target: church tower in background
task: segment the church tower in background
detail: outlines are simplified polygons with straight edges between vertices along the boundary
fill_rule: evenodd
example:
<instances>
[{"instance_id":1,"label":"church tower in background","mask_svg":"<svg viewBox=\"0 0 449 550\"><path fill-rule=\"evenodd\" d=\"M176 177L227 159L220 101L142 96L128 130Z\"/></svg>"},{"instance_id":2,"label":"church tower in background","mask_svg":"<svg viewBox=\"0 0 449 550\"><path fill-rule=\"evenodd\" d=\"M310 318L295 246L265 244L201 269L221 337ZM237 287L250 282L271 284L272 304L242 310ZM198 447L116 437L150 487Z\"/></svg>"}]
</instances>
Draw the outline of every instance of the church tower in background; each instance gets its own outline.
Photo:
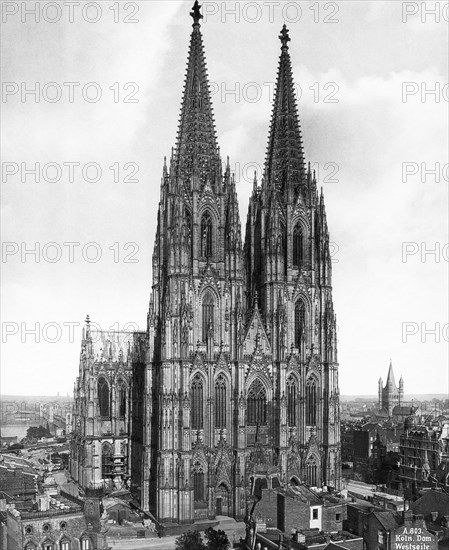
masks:
<instances>
[{"instance_id":1,"label":"church tower in background","mask_svg":"<svg viewBox=\"0 0 449 550\"><path fill-rule=\"evenodd\" d=\"M336 319L332 300L332 267L323 194L318 192L314 173L305 162L293 82L287 27L282 28L280 60L262 184L254 183L243 244L235 182L228 160L222 161L216 135L200 23L202 16L197 1L191 13L193 22L177 140L170 159L163 166L153 262L153 281L146 334L114 336L117 349L98 366L86 333L76 389L75 439L72 467L79 480L89 480L91 487L104 485L103 471L135 494L142 509L152 514L160 524L187 524L225 514L242 520L258 488L305 484L315 489L329 488L340 489L341 469ZM102 445L110 450L109 470L96 467L87 477L82 470L84 432L76 426L85 426L84 415L93 417L88 432L96 449L91 462L101 462ZM107 441L94 429L101 424L94 418L101 399L109 404L106 413L121 411L123 423L111 422ZM109 350L107 333L98 337L104 344ZM121 341L128 341L126 354L120 352ZM121 404L113 404L120 394Z\"/></svg>"}]
</instances>

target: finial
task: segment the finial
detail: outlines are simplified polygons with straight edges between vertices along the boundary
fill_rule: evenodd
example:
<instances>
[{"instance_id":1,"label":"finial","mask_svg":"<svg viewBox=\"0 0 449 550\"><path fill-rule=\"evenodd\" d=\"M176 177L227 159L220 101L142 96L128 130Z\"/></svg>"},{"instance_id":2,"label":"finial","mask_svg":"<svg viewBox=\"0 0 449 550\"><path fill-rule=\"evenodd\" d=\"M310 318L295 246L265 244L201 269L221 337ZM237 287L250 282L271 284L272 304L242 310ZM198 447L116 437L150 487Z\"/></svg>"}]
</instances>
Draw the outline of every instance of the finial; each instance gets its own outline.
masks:
<instances>
[{"instance_id":1,"label":"finial","mask_svg":"<svg viewBox=\"0 0 449 550\"><path fill-rule=\"evenodd\" d=\"M90 324L90 319L89 315L86 315L85 323L88 325Z\"/></svg>"},{"instance_id":2,"label":"finial","mask_svg":"<svg viewBox=\"0 0 449 550\"><path fill-rule=\"evenodd\" d=\"M199 21L203 18L203 16L200 12L201 6L198 2L198 0L195 0L195 4L192 8L192 12L190 12L190 16L193 18L194 22L194 26L199 25Z\"/></svg>"},{"instance_id":3,"label":"finial","mask_svg":"<svg viewBox=\"0 0 449 550\"><path fill-rule=\"evenodd\" d=\"M288 33L289 33L289 31L286 26L285 24L284 24L279 37L282 43L282 47L284 48L288 48L288 42L291 41L291 40Z\"/></svg>"}]
</instances>

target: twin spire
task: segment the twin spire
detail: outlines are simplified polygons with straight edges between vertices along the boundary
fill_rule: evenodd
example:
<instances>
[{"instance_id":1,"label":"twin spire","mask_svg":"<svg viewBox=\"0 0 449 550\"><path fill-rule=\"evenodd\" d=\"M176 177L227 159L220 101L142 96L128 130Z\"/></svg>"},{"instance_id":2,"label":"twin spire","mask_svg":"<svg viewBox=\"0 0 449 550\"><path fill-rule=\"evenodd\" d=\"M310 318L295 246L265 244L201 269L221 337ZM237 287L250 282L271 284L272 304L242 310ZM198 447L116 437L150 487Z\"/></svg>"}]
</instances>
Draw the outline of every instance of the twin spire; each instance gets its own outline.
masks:
<instances>
[{"instance_id":1,"label":"twin spire","mask_svg":"<svg viewBox=\"0 0 449 550\"><path fill-rule=\"evenodd\" d=\"M213 183L219 174L221 163L217 141L203 45L199 21L204 17L200 12L201 6L196 0L190 14L194 22L191 36L177 141L174 156L176 176L188 186L193 176L197 175L203 183L208 179ZM283 195L287 195L288 189L296 190L306 179L304 157L288 43L292 41L285 23L279 36L282 45L277 77L276 89L271 120L265 164L264 187L277 190Z\"/></svg>"},{"instance_id":2,"label":"twin spire","mask_svg":"<svg viewBox=\"0 0 449 550\"><path fill-rule=\"evenodd\" d=\"M288 42L291 41L285 23L279 37L282 44L277 79L268 143L265 165L265 184L268 188L276 189L282 194L286 193L288 187L295 189L304 181L306 176L302 141L297 108Z\"/></svg>"},{"instance_id":3,"label":"twin spire","mask_svg":"<svg viewBox=\"0 0 449 550\"><path fill-rule=\"evenodd\" d=\"M199 22L203 16L200 12L201 7L196 0L190 14L194 20L189 49L187 68L185 79L179 126L174 158L176 174L181 181L188 185L195 174L204 183L207 179L214 181L220 164L219 151L216 136L212 105L209 87L206 63Z\"/></svg>"}]
</instances>

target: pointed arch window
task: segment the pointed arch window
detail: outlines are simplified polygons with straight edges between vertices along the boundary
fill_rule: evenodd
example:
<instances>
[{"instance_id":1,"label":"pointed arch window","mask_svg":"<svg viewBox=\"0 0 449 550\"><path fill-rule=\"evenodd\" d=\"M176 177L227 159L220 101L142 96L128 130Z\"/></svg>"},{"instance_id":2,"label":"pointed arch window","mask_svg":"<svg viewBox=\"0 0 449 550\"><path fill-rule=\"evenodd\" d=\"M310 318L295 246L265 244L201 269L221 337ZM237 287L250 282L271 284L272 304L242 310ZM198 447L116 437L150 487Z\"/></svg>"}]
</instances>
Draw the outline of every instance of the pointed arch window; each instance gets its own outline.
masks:
<instances>
[{"instance_id":1,"label":"pointed arch window","mask_svg":"<svg viewBox=\"0 0 449 550\"><path fill-rule=\"evenodd\" d=\"M204 481L205 476L202 467L198 461L194 468L193 478L194 492L194 502L204 502L205 498Z\"/></svg>"},{"instance_id":2,"label":"pointed arch window","mask_svg":"<svg viewBox=\"0 0 449 550\"><path fill-rule=\"evenodd\" d=\"M190 211L186 208L185 209L185 215L186 235L186 244L191 246L192 240L191 238L192 234L192 219Z\"/></svg>"},{"instance_id":3,"label":"pointed arch window","mask_svg":"<svg viewBox=\"0 0 449 550\"><path fill-rule=\"evenodd\" d=\"M259 379L256 379L251 385L248 393L247 402L247 422L249 426L266 425L267 421L267 400L266 391L263 385Z\"/></svg>"},{"instance_id":4,"label":"pointed arch window","mask_svg":"<svg viewBox=\"0 0 449 550\"><path fill-rule=\"evenodd\" d=\"M311 486L313 487L317 487L318 485L318 469L316 457L312 457L307 460L306 467L306 483Z\"/></svg>"},{"instance_id":5,"label":"pointed arch window","mask_svg":"<svg viewBox=\"0 0 449 550\"><path fill-rule=\"evenodd\" d=\"M209 212L205 212L202 218L201 223L201 256L204 258L208 258L212 257L213 231L213 225L211 216Z\"/></svg>"},{"instance_id":6,"label":"pointed arch window","mask_svg":"<svg viewBox=\"0 0 449 550\"><path fill-rule=\"evenodd\" d=\"M306 425L311 426L316 425L317 417L317 385L316 380L314 378L307 380L306 387Z\"/></svg>"},{"instance_id":7,"label":"pointed arch window","mask_svg":"<svg viewBox=\"0 0 449 550\"><path fill-rule=\"evenodd\" d=\"M124 419L126 415L127 405L127 394L126 385L123 379L120 379L118 383L117 390L117 413L119 419Z\"/></svg>"},{"instance_id":8,"label":"pointed arch window","mask_svg":"<svg viewBox=\"0 0 449 550\"><path fill-rule=\"evenodd\" d=\"M306 324L305 306L303 300L298 300L295 305L295 348L301 349L305 334Z\"/></svg>"},{"instance_id":9,"label":"pointed arch window","mask_svg":"<svg viewBox=\"0 0 449 550\"><path fill-rule=\"evenodd\" d=\"M203 428L203 381L200 375L197 374L193 379L191 385L191 425L192 429L198 430Z\"/></svg>"},{"instance_id":10,"label":"pointed arch window","mask_svg":"<svg viewBox=\"0 0 449 550\"><path fill-rule=\"evenodd\" d=\"M106 442L102 446L102 452L101 456L102 464L102 477L103 479L112 475L113 475L113 452L111 444Z\"/></svg>"},{"instance_id":11,"label":"pointed arch window","mask_svg":"<svg viewBox=\"0 0 449 550\"><path fill-rule=\"evenodd\" d=\"M296 426L297 396L297 387L295 379L291 374L287 380L287 424L290 426Z\"/></svg>"},{"instance_id":12,"label":"pointed arch window","mask_svg":"<svg viewBox=\"0 0 449 550\"><path fill-rule=\"evenodd\" d=\"M203 298L202 307L202 336L203 342L207 341L209 335L213 334L214 314L214 300L210 292L207 292Z\"/></svg>"},{"instance_id":13,"label":"pointed arch window","mask_svg":"<svg viewBox=\"0 0 449 550\"><path fill-rule=\"evenodd\" d=\"M297 224L294 229L293 236L293 263L294 267L299 267L303 264L304 258L304 235L303 230L300 224Z\"/></svg>"},{"instance_id":14,"label":"pointed arch window","mask_svg":"<svg viewBox=\"0 0 449 550\"><path fill-rule=\"evenodd\" d=\"M110 417L110 392L108 383L104 377L99 377L97 385L97 390L99 406L99 412L101 417Z\"/></svg>"},{"instance_id":15,"label":"pointed arch window","mask_svg":"<svg viewBox=\"0 0 449 550\"><path fill-rule=\"evenodd\" d=\"M215 428L226 428L226 388L226 381L224 376L221 373L217 378L215 382Z\"/></svg>"}]
</instances>

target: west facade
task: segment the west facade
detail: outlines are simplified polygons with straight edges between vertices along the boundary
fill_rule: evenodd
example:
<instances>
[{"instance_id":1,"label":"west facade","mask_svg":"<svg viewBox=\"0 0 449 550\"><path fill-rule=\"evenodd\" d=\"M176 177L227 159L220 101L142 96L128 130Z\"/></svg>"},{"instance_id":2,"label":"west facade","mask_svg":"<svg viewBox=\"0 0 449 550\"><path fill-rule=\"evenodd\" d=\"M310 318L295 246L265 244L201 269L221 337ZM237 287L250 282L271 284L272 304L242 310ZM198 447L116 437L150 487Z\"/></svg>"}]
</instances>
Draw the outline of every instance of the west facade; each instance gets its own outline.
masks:
<instances>
[{"instance_id":1,"label":"west facade","mask_svg":"<svg viewBox=\"0 0 449 550\"><path fill-rule=\"evenodd\" d=\"M323 194L318 193L315 177L305 162L291 67L288 30L284 27L280 35L281 50L264 176L260 185L255 180L243 239L234 177L228 161L223 164L217 142L200 24L201 16L197 1L192 11L193 23L177 141L171 157L163 166L157 228L153 256L153 281L146 333L96 333L87 321L84 331L79 374L75 389L74 431L71 472L82 487L129 488L137 498L142 509L152 514L160 524L186 524L223 514L241 519L249 512L257 487L277 488L291 484L340 489L341 472L336 320L332 299L332 267Z\"/></svg>"}]
</instances>

